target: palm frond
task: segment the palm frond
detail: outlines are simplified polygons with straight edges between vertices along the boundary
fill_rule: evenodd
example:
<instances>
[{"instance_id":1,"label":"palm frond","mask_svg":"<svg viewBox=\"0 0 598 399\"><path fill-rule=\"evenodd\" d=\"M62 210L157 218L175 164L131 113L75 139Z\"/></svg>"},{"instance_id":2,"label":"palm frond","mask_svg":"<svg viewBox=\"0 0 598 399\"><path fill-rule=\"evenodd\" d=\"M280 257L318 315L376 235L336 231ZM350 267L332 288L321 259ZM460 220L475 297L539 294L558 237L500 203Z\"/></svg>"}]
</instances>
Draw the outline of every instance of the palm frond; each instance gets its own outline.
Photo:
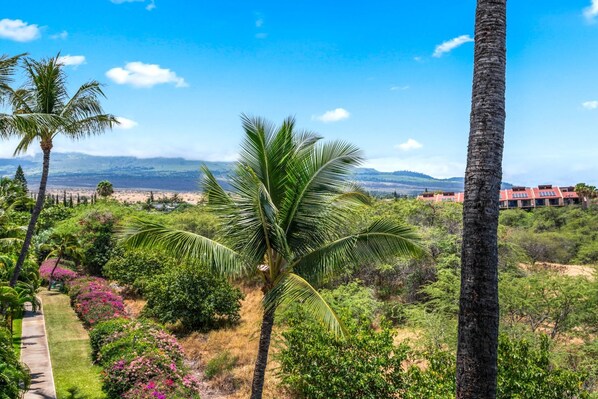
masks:
<instances>
[{"instance_id":1,"label":"palm frond","mask_svg":"<svg viewBox=\"0 0 598 399\"><path fill-rule=\"evenodd\" d=\"M203 262L220 274L234 277L246 275L253 271L244 256L220 243L197 234L180 230L172 229L149 221L136 220L126 227L122 233L123 243L129 247L142 248L159 248L179 259L189 259Z\"/></svg>"},{"instance_id":2,"label":"palm frond","mask_svg":"<svg viewBox=\"0 0 598 399\"><path fill-rule=\"evenodd\" d=\"M295 162L289 168L289 181L285 201L281 208L281 225L285 231L290 246L301 248L307 242L321 242L327 238L326 229L319 230L318 226L330 225L326 220L322 220L322 216L330 205L329 198L342 193L346 178L353 167L359 165L362 160L362 153L356 146L340 141L316 145L312 150L297 158Z\"/></svg>"},{"instance_id":3,"label":"palm frond","mask_svg":"<svg viewBox=\"0 0 598 399\"><path fill-rule=\"evenodd\" d=\"M225 207L227 211L234 204L230 196L223 189L209 169L205 165L201 165L201 170L202 174L201 187L209 205L216 208Z\"/></svg>"},{"instance_id":4,"label":"palm frond","mask_svg":"<svg viewBox=\"0 0 598 399\"><path fill-rule=\"evenodd\" d=\"M422 256L425 252L420 245L420 239L413 228L407 225L389 220L382 219L376 221L359 233L340 238L299 256L289 267L295 272L314 282L322 282L328 277L338 272L343 268L355 263L384 262L395 256Z\"/></svg>"},{"instance_id":5,"label":"palm frond","mask_svg":"<svg viewBox=\"0 0 598 399\"><path fill-rule=\"evenodd\" d=\"M348 335L345 327L332 308L310 283L297 274L289 273L281 276L274 287L264 298L264 305L266 309L277 309L279 306L284 307L293 304L299 304L311 315L318 319L328 330L332 332L338 337L344 337Z\"/></svg>"}]
</instances>

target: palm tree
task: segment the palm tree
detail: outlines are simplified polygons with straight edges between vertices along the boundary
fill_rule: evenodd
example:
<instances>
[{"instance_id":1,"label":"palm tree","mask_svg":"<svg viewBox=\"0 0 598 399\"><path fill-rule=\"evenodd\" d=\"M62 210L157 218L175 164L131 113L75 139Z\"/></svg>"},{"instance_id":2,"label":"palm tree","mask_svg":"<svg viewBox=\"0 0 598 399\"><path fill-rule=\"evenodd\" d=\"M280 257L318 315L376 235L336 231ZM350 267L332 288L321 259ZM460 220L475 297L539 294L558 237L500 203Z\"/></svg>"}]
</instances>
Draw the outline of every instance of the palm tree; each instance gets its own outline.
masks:
<instances>
[{"instance_id":1,"label":"palm tree","mask_svg":"<svg viewBox=\"0 0 598 399\"><path fill-rule=\"evenodd\" d=\"M37 220L43 206L49 169L50 157L54 138L58 135L63 135L73 140L77 140L93 134L99 134L113 126L117 122L115 117L103 112L99 99L105 96L98 81L90 81L80 86L72 97L68 95L66 78L58 57L56 57L39 61L28 58L24 59L24 70L27 81L27 85L18 90L11 90L9 96L14 115L31 115L39 117L15 131L10 131L9 136L17 136L20 140L15 151L15 155L23 153L35 142L39 142L43 155L43 168L36 203L32 213L25 238L14 273L10 281L11 287L16 284L20 271L27 255Z\"/></svg>"},{"instance_id":2,"label":"palm tree","mask_svg":"<svg viewBox=\"0 0 598 399\"><path fill-rule=\"evenodd\" d=\"M575 187L575 191L578 195L581 201L582 209L587 209L589 204L590 200L598 196L598 191L595 186L588 185L585 183L578 183Z\"/></svg>"},{"instance_id":3,"label":"palm tree","mask_svg":"<svg viewBox=\"0 0 598 399\"><path fill-rule=\"evenodd\" d=\"M79 241L74 234L65 234L63 235L54 235L51 237L52 243L44 245L41 249L50 251L46 257L46 260L52 258L56 258L54 266L49 277L49 281L48 290L50 290L52 286L54 272L63 259L68 260L75 263L75 267L77 268L82 260L84 255Z\"/></svg>"},{"instance_id":4,"label":"palm tree","mask_svg":"<svg viewBox=\"0 0 598 399\"><path fill-rule=\"evenodd\" d=\"M497 238L499 207L499 192L501 184L505 118L506 20L506 0L478 0L476 9L474 65L469 141L465 179L465 196L463 214L463 230L461 284L457 353L456 398L495 398L497 379L497 353L499 318L498 295L498 249Z\"/></svg>"},{"instance_id":5,"label":"palm tree","mask_svg":"<svg viewBox=\"0 0 598 399\"><path fill-rule=\"evenodd\" d=\"M108 197L114 193L113 185L108 180L104 180L100 182L99 182L96 189L97 194L104 198Z\"/></svg>"},{"instance_id":6,"label":"palm tree","mask_svg":"<svg viewBox=\"0 0 598 399\"><path fill-rule=\"evenodd\" d=\"M197 234L168 228L147 221L136 221L125 233L125 243L137 247L159 247L179 257L195 259L228 276L256 275L260 277L264 310L251 394L252 399L261 398L276 308L293 303L299 303L340 337L344 335L344 330L335 313L314 287L355 262L380 260L399 255L414 255L421 252L416 234L410 227L388 220L378 220L358 231L347 219L356 207L369 204L370 198L359 187L344 183L352 168L361 162L362 154L355 146L344 142L320 143L320 137L308 132L296 132L293 118L287 118L279 128L261 119L242 116L243 126L246 135L235 171L231 178L232 194L226 193L207 168L203 167L203 189L207 204L220 219L223 231L219 239L212 240Z\"/></svg>"}]
</instances>

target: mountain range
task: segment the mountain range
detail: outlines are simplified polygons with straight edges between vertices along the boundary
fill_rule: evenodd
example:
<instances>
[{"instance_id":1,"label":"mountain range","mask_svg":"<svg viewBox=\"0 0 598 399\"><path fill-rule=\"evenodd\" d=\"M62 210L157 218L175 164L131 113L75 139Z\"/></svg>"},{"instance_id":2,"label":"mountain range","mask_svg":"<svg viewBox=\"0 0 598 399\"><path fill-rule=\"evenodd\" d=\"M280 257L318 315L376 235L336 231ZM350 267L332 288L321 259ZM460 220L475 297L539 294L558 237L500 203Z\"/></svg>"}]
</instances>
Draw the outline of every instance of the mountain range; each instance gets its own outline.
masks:
<instances>
[{"instance_id":1,"label":"mountain range","mask_svg":"<svg viewBox=\"0 0 598 399\"><path fill-rule=\"evenodd\" d=\"M200 174L200 165L205 164L225 187L228 187L229 176L234 166L234 162L213 162L189 160L181 158L139 158L127 156L95 156L79 153L52 153L48 186L55 188L94 188L100 180L110 180L116 189L133 189L179 191L197 191ZM408 171L382 172L369 168L354 168L352 179L369 191L375 193L396 192L403 195L412 195L425 191L463 191L463 177L438 179L422 173ZM0 158L0 176L13 176L18 165L21 165L32 188L39 182L42 168L42 155L15 158Z\"/></svg>"}]
</instances>

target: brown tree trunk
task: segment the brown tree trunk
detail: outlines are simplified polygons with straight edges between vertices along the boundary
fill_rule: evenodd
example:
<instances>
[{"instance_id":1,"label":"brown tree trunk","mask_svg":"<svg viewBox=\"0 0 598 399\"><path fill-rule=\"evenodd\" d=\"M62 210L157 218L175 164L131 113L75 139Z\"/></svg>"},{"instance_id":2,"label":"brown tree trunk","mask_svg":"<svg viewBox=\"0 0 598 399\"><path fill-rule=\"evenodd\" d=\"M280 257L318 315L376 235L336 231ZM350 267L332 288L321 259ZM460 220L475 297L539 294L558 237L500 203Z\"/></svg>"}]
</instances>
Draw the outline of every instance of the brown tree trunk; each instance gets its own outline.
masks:
<instances>
[{"instance_id":1,"label":"brown tree trunk","mask_svg":"<svg viewBox=\"0 0 598 399\"><path fill-rule=\"evenodd\" d=\"M261 331L258 350L258 354L255 366L252 385L251 399L261 399L262 397L269 350L272 330L274 322L275 313L275 309L269 309L264 312L261 328Z\"/></svg>"},{"instance_id":2,"label":"brown tree trunk","mask_svg":"<svg viewBox=\"0 0 598 399\"><path fill-rule=\"evenodd\" d=\"M33 235L34 234L37 220L44 205L47 180L49 171L50 153L52 147L52 143L42 143L43 157L43 168L36 203L33 209L23 245L20 253L12 276L10 282L10 286L14 287L16 284L24 263L26 259Z\"/></svg>"},{"instance_id":3,"label":"brown tree trunk","mask_svg":"<svg viewBox=\"0 0 598 399\"><path fill-rule=\"evenodd\" d=\"M49 279L48 291L50 291L52 286L53 278L54 273L60 262L62 258L62 255L60 255L57 259L55 264L51 272Z\"/></svg>"},{"instance_id":4,"label":"brown tree trunk","mask_svg":"<svg viewBox=\"0 0 598 399\"><path fill-rule=\"evenodd\" d=\"M463 234L461 284L457 357L456 394L457 398L495 399L496 395L497 373L497 349L499 318L498 289L498 252L497 237L499 206L499 192L501 183L505 117L506 21L507 0L478 0L476 12L474 70L467 165L465 179L465 196L463 214Z\"/></svg>"}]
</instances>

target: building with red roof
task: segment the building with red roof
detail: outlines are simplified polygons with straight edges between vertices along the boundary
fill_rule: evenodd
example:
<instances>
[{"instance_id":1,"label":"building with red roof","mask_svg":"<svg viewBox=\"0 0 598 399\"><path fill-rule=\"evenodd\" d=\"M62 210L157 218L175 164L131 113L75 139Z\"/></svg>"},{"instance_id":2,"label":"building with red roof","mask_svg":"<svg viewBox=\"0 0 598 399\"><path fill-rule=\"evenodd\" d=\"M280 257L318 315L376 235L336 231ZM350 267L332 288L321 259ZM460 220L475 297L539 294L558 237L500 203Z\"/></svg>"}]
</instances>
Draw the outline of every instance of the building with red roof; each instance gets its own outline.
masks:
<instances>
[{"instance_id":1,"label":"building with red roof","mask_svg":"<svg viewBox=\"0 0 598 399\"><path fill-rule=\"evenodd\" d=\"M565 187L559 187L551 185L540 185L537 187L527 187L515 186L509 189L500 190L500 200L499 198L500 209L511 209L515 208L526 209L530 209L540 207L556 207L577 204L581 202L573 186ZM455 202L462 203L464 199L464 192L448 192L436 193L426 192L419 195L417 198L423 200L433 202Z\"/></svg>"}]
</instances>

